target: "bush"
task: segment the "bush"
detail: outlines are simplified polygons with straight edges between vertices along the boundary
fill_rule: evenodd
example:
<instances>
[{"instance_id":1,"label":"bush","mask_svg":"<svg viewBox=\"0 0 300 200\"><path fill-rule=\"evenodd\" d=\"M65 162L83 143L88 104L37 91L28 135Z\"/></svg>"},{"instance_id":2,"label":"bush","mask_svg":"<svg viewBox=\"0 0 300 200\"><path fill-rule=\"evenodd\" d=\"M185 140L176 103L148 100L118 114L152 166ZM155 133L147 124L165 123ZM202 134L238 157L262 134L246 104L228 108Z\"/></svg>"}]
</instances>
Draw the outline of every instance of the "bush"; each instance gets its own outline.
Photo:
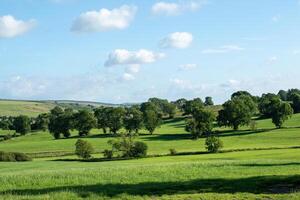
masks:
<instances>
[{"instance_id":1,"label":"bush","mask_svg":"<svg viewBox=\"0 0 300 200\"><path fill-rule=\"evenodd\" d=\"M91 158L91 154L95 151L94 150L92 146L89 142L79 139L78 139L75 145L76 146L75 153L78 157L85 159L87 159Z\"/></svg>"},{"instance_id":2,"label":"bush","mask_svg":"<svg viewBox=\"0 0 300 200\"><path fill-rule=\"evenodd\" d=\"M105 158L109 159L113 158L113 151L111 150L105 149L103 153Z\"/></svg>"},{"instance_id":3,"label":"bush","mask_svg":"<svg viewBox=\"0 0 300 200\"><path fill-rule=\"evenodd\" d=\"M208 137L207 137L205 142L206 148L209 151L207 152L215 153L219 151L223 146L223 145L222 141L218 138L214 136L210 136Z\"/></svg>"},{"instance_id":4,"label":"bush","mask_svg":"<svg viewBox=\"0 0 300 200\"><path fill-rule=\"evenodd\" d=\"M122 137L122 139L108 141L108 144L112 146L112 150L111 150L114 154L115 152L119 155L118 156L125 158L132 158L145 157L147 154L147 152L148 146L143 142L136 141L135 143L131 137Z\"/></svg>"},{"instance_id":5,"label":"bush","mask_svg":"<svg viewBox=\"0 0 300 200\"><path fill-rule=\"evenodd\" d=\"M148 147L146 143L137 141L138 142L134 142L134 146L131 149L131 156L134 157L145 157L147 154Z\"/></svg>"},{"instance_id":6,"label":"bush","mask_svg":"<svg viewBox=\"0 0 300 200\"><path fill-rule=\"evenodd\" d=\"M15 152L4 152L0 151L0 161L9 162L17 162L26 161L30 161L33 159L27 155L23 153Z\"/></svg>"},{"instance_id":7,"label":"bush","mask_svg":"<svg viewBox=\"0 0 300 200\"><path fill-rule=\"evenodd\" d=\"M13 152L16 161L30 161L33 159L27 155L23 153L15 152L14 154Z\"/></svg>"},{"instance_id":8,"label":"bush","mask_svg":"<svg viewBox=\"0 0 300 200\"><path fill-rule=\"evenodd\" d=\"M169 149L170 153L170 155L176 155L177 153L176 149L172 148L173 149Z\"/></svg>"}]
</instances>

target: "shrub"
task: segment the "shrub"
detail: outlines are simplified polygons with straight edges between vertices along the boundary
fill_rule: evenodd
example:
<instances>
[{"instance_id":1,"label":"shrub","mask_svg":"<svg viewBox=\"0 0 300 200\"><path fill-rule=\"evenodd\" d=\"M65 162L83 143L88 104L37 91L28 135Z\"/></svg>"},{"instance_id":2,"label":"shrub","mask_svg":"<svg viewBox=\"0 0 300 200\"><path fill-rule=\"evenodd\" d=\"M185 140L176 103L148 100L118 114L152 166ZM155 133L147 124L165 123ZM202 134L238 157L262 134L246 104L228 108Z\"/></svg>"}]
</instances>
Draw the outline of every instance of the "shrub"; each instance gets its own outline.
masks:
<instances>
[{"instance_id":1,"label":"shrub","mask_svg":"<svg viewBox=\"0 0 300 200\"><path fill-rule=\"evenodd\" d=\"M14 154L13 152L16 161L30 161L33 159L27 155L23 153L15 152Z\"/></svg>"},{"instance_id":2,"label":"shrub","mask_svg":"<svg viewBox=\"0 0 300 200\"><path fill-rule=\"evenodd\" d=\"M169 149L170 153L170 155L176 155L177 153L176 149L172 148L173 149Z\"/></svg>"},{"instance_id":3,"label":"shrub","mask_svg":"<svg viewBox=\"0 0 300 200\"><path fill-rule=\"evenodd\" d=\"M207 152L215 153L219 151L223 146L223 145L222 141L218 138L214 136L210 136L208 137L207 137L205 142L206 148L209 151Z\"/></svg>"},{"instance_id":4,"label":"shrub","mask_svg":"<svg viewBox=\"0 0 300 200\"><path fill-rule=\"evenodd\" d=\"M134 142L134 144L132 148L131 149L131 156L134 157L145 157L147 155L147 151L148 147L146 143L137 141L138 142Z\"/></svg>"},{"instance_id":5,"label":"shrub","mask_svg":"<svg viewBox=\"0 0 300 200\"><path fill-rule=\"evenodd\" d=\"M108 141L108 145L109 143L112 147L112 152L114 152L118 153L119 156L125 158L133 158L144 157L147 155L147 151L148 147L144 142L138 142L140 141L134 142L133 139L130 137L122 137L122 139L116 140L112 140Z\"/></svg>"},{"instance_id":6,"label":"shrub","mask_svg":"<svg viewBox=\"0 0 300 200\"><path fill-rule=\"evenodd\" d=\"M75 154L79 157L84 159L88 159L91 158L91 154L95 151L94 150L92 146L89 142L79 139L78 139L75 145L76 149L75 150Z\"/></svg>"},{"instance_id":7,"label":"shrub","mask_svg":"<svg viewBox=\"0 0 300 200\"><path fill-rule=\"evenodd\" d=\"M26 161L30 161L33 159L27 155L23 153L15 152L4 152L0 151L0 161L9 162L17 162Z\"/></svg>"},{"instance_id":8,"label":"shrub","mask_svg":"<svg viewBox=\"0 0 300 200\"><path fill-rule=\"evenodd\" d=\"M109 159L113 158L113 151L111 150L105 149L103 153L105 158Z\"/></svg>"}]
</instances>

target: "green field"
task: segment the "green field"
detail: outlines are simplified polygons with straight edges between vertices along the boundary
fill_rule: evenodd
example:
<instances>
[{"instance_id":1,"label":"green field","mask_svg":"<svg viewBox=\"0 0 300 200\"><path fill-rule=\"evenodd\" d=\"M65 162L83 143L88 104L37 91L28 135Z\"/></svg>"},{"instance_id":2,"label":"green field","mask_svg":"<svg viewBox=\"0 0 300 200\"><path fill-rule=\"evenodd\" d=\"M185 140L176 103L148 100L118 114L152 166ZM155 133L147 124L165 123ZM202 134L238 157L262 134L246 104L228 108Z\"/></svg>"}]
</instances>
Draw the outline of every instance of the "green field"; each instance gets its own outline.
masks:
<instances>
[{"instance_id":1,"label":"green field","mask_svg":"<svg viewBox=\"0 0 300 200\"><path fill-rule=\"evenodd\" d=\"M4 100L0 100L0 116L11 116L26 115L32 117L34 117L41 113L49 112L50 109L54 107L54 104L50 103L46 103L30 101L22 101Z\"/></svg>"},{"instance_id":2,"label":"green field","mask_svg":"<svg viewBox=\"0 0 300 200\"><path fill-rule=\"evenodd\" d=\"M143 131L137 139L147 143L149 147L148 154L161 156L134 160L113 161L81 162L73 155L75 143L78 137L75 131L70 139L54 140L48 132L37 132L0 143L0 150L25 152L37 157L32 162L20 163L0 163L0 183L6 183L0 185L0 199L135 199L300 199L300 113L285 123L285 128L276 130L270 120L257 120L258 128L255 132L246 127L242 127L240 131L233 132L229 129L215 128L218 130L226 152L215 154L204 154L204 139L191 140L190 135L184 131L184 119L178 118L166 121L152 136ZM113 137L104 134L99 130L93 130L91 135L85 139L92 143L97 152L94 156L101 157L101 152L108 147L107 141ZM188 155L167 156L170 148L174 148L180 153ZM8 134L8 131L1 131L0 135ZM68 156L57 156L67 154ZM57 157L46 157L51 155Z\"/></svg>"}]
</instances>

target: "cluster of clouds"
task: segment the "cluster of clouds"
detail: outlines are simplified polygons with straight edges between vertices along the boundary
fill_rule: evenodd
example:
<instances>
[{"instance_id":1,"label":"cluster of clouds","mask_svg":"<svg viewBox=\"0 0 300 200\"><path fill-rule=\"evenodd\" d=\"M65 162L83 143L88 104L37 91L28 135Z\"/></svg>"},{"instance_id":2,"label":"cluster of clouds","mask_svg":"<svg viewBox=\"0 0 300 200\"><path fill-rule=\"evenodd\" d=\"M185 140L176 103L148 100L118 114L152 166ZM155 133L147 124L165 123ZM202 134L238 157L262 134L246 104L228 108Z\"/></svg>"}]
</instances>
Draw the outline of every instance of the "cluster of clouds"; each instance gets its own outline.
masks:
<instances>
[{"instance_id":1,"label":"cluster of clouds","mask_svg":"<svg viewBox=\"0 0 300 200\"><path fill-rule=\"evenodd\" d=\"M142 65L152 64L166 57L166 53L158 52L142 48L138 50L115 49L110 52L104 64L105 67L112 68L121 66L124 67L124 71L120 77L112 80L106 77L91 75L84 75L80 77L72 77L56 80L27 77L15 76L8 80L0 81L0 92L6 96L21 98L27 98L50 95L56 93L55 96L73 99L81 99L85 96L89 99L97 99L100 95L110 93L105 88L109 87L121 81L130 81L135 80L137 75L140 71ZM81 13L72 23L70 30L75 33L91 33L126 29L132 24L138 11L137 7L133 5L124 5L120 7L112 9L103 8L99 10L93 10ZM261 82L257 80L242 81L231 79L226 82L213 85L196 84L188 80L178 78L174 78L169 80L170 87L164 91L158 91L162 94L168 94L167 98L175 98L179 96L186 97L192 97L204 94L214 96L223 96L229 94L233 91L242 89L252 91L252 88L259 88L264 91L275 87L265 88L274 83L272 79ZM206 2L201 0L195 1L165 2L161 1L151 6L151 14L159 16L177 16L189 12L194 12L200 9ZM37 20L33 19L25 20L17 19L13 16L8 15L4 16L0 16L0 38L13 38L25 34L34 28L37 24ZM164 36L158 41L158 45L162 50L171 49L184 49L188 48L193 44L194 38L193 34L188 32L174 32ZM245 51L246 50L238 45L225 45L214 48L205 49L200 52L203 54L220 54ZM179 70L192 70L198 67L198 64L192 63L179 65ZM267 62L271 64L277 62L278 58L275 56L268 58ZM58 95L57 93L56 86L60 84L64 86ZM282 16L278 15L271 18L275 22L279 21ZM158 90L152 86L147 93ZM300 50L296 50L292 53L296 55L300 54ZM132 101L135 97L128 97L128 101ZM65 0L51 0L57 2L61 2ZM225 92L221 95L216 93L221 91ZM253 85L254 81L258 84ZM258 93L261 91L253 91ZM133 95L141 95L137 93ZM141 93L146 93L142 90Z\"/></svg>"},{"instance_id":2,"label":"cluster of clouds","mask_svg":"<svg viewBox=\"0 0 300 200\"><path fill-rule=\"evenodd\" d=\"M122 7L116 8L111 9L103 8L99 10L93 10L81 13L73 22L70 29L72 32L79 33L83 33L100 32L114 30L120 30L128 28L134 19L136 15L138 8L133 5L123 5ZM8 15L6 16L0 16L0 38L10 38L14 37L19 36L31 30L37 24L37 20L33 19L27 20L28 21L17 19L14 16ZM165 2L161 1L154 4L151 9L152 14L157 15L165 15L169 16L181 14L185 12L198 10L204 3L204 1L199 0L197 1L183 1L179 3L173 3ZM52 2L59 3L66 1L64 0L51 0ZM191 40L190 36L186 35L183 35L187 40ZM173 44L164 44L168 46ZM183 45L181 44L174 44L177 45Z\"/></svg>"}]
</instances>

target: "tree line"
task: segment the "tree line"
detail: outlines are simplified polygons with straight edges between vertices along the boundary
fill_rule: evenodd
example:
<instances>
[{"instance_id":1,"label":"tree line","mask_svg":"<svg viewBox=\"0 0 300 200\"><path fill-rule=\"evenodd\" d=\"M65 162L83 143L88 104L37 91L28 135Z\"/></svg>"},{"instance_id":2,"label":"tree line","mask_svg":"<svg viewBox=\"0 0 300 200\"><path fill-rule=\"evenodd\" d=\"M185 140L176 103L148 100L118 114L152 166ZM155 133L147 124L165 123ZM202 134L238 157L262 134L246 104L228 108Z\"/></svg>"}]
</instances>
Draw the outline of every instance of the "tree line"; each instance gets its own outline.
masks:
<instances>
[{"instance_id":1,"label":"tree line","mask_svg":"<svg viewBox=\"0 0 300 200\"><path fill-rule=\"evenodd\" d=\"M182 98L172 102L165 99L151 98L146 102L128 107L100 107L96 108L92 111L86 110L74 110L71 108L54 107L49 113L43 113L34 118L23 115L16 117L8 117L6 116L0 117L0 129L14 130L19 134L23 135L31 131L40 130L44 131L49 130L55 139L71 137L71 130L77 130L79 135L83 137L89 134L92 128L102 129L104 133L109 133L115 135L122 129L126 130L127 134L131 135L138 134L141 129L145 129L152 135L158 126L159 127L164 119L170 119L179 114L186 118L186 124L185 129L196 139L202 136L206 136L211 134L216 122L220 126L232 127L234 130L238 130L240 126L250 125L253 121L253 117L270 118L277 128L281 128L286 120L292 116L292 114L300 112L300 89L291 89L287 91L281 90L276 94L268 93L261 96L254 96L246 91L239 91L232 94L231 98L223 104L221 109L216 113L210 108L214 103L211 97L206 97L204 102L199 98L189 100Z\"/></svg>"}]
</instances>

